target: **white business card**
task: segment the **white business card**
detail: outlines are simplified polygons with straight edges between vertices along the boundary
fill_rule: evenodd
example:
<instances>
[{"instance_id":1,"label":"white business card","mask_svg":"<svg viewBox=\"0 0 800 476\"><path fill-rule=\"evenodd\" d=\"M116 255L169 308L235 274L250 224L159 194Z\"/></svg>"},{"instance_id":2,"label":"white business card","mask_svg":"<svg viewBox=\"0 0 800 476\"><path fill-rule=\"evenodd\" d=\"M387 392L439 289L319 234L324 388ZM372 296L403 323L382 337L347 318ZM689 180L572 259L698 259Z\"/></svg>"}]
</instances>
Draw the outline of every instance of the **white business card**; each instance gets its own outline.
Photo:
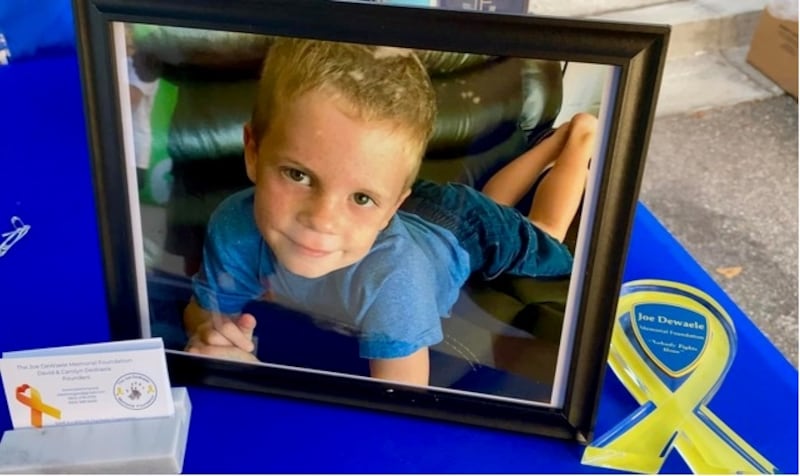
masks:
<instances>
[{"instance_id":1,"label":"white business card","mask_svg":"<svg viewBox=\"0 0 800 476\"><path fill-rule=\"evenodd\" d=\"M0 360L0 373L11 418L14 428L35 427L102 421L169 416L174 413L174 409L163 344L161 338L153 338L95 344L6 352Z\"/></svg>"}]
</instances>

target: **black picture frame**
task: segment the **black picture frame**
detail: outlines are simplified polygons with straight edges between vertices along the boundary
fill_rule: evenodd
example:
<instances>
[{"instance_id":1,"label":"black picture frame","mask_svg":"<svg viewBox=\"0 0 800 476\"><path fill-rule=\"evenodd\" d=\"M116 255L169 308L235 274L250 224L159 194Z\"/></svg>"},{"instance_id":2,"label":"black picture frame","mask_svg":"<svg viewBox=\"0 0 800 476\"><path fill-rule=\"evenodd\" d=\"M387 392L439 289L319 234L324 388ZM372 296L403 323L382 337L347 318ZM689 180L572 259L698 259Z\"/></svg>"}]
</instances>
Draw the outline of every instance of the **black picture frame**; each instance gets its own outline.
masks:
<instances>
[{"instance_id":1,"label":"black picture frame","mask_svg":"<svg viewBox=\"0 0 800 476\"><path fill-rule=\"evenodd\" d=\"M141 287L135 271L141 264L132 225L130 167L126 165L121 115L116 67L113 22L139 23L391 45L396 46L610 65L613 71L603 153L594 194L595 211L587 220L585 260L578 274L580 294L575 303L576 317L562 402L556 407L529 405L443 391L279 366L254 366L196 356L178 351L166 351L172 385L208 385L351 405L569 439L585 443L591 441L624 263L669 37L668 26L624 24L575 19L485 13L325 0L174 0L73 0L78 36L78 45L107 293L109 322L112 340L149 337L142 324Z\"/></svg>"}]
</instances>

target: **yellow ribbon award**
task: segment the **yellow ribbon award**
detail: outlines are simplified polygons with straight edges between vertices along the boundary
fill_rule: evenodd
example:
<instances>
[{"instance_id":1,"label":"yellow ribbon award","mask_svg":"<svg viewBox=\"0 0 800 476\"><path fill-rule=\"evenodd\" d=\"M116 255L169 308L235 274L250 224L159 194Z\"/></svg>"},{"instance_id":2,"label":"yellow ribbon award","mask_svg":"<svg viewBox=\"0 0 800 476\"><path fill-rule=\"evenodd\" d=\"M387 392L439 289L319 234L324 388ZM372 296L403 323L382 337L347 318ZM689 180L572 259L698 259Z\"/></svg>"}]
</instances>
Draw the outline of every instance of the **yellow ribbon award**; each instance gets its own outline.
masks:
<instances>
[{"instance_id":1,"label":"yellow ribbon award","mask_svg":"<svg viewBox=\"0 0 800 476\"><path fill-rule=\"evenodd\" d=\"M733 360L736 347L736 335L732 321L723 308L709 296L698 289L678 283L659 280L639 280L625 283L622 287L612 337L608 361L614 373L641 406L624 420L586 448L582 460L583 464L644 473L657 473L670 451L675 447L694 473L778 473L777 469L711 412L707 405L719 387Z\"/></svg>"}]
</instances>

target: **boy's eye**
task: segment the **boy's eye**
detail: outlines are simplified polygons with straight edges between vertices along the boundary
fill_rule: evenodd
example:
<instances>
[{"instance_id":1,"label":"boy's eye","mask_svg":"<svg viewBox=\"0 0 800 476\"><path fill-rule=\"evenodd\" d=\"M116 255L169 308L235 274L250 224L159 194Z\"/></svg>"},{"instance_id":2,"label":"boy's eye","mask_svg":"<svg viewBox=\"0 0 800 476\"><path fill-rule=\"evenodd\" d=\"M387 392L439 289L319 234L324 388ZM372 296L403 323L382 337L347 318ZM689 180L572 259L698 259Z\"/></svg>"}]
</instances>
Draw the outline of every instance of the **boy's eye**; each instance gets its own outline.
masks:
<instances>
[{"instance_id":1,"label":"boy's eye","mask_svg":"<svg viewBox=\"0 0 800 476\"><path fill-rule=\"evenodd\" d=\"M361 193L356 193L353 197L355 203L360 206L367 206L371 204L374 204L374 200L372 198L365 194Z\"/></svg>"},{"instance_id":2,"label":"boy's eye","mask_svg":"<svg viewBox=\"0 0 800 476\"><path fill-rule=\"evenodd\" d=\"M288 167L281 170L282 174L290 180L294 182L306 184L310 182L309 176L305 173L297 169Z\"/></svg>"}]
</instances>

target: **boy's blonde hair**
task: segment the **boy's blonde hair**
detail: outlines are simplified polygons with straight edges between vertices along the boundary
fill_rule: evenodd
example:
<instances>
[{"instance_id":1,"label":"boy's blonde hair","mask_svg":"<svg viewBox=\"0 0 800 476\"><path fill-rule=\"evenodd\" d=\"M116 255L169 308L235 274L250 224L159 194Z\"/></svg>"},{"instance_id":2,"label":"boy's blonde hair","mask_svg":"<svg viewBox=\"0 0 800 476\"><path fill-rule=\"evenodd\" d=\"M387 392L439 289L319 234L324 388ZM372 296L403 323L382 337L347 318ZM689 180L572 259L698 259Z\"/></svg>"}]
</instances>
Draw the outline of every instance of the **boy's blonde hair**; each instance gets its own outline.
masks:
<instances>
[{"instance_id":1,"label":"boy's blonde hair","mask_svg":"<svg viewBox=\"0 0 800 476\"><path fill-rule=\"evenodd\" d=\"M360 44L277 37L273 40L264 63L251 122L254 137L260 139L267 131L276 112L285 104L312 90L328 89L348 102L357 118L364 121L386 121L406 132L414 143L418 158L409 181L416 177L423 154L432 132L436 115L436 98L428 73L412 50Z\"/></svg>"}]
</instances>

